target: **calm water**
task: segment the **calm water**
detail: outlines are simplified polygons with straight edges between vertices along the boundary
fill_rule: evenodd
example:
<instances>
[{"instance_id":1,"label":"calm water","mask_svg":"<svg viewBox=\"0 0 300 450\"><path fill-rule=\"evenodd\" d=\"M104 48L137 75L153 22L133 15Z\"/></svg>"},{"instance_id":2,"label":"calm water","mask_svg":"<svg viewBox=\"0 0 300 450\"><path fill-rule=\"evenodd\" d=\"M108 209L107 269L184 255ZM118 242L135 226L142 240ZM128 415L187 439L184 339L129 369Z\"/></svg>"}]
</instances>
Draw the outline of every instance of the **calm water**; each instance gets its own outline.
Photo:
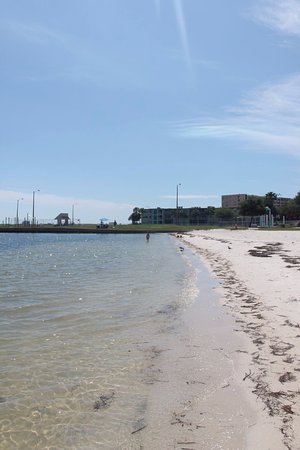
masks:
<instances>
[{"instance_id":1,"label":"calm water","mask_svg":"<svg viewBox=\"0 0 300 450\"><path fill-rule=\"evenodd\" d=\"M1 344L0 363L1 382L0 403L1 449L139 449L136 430L143 426L147 405L147 396L151 378L151 365L157 352L157 345L176 329L180 311L194 296L194 274L187 258L181 255L176 240L164 235L152 235L148 244L143 235L29 235L0 233L1 266L0 271Z\"/></svg>"}]
</instances>

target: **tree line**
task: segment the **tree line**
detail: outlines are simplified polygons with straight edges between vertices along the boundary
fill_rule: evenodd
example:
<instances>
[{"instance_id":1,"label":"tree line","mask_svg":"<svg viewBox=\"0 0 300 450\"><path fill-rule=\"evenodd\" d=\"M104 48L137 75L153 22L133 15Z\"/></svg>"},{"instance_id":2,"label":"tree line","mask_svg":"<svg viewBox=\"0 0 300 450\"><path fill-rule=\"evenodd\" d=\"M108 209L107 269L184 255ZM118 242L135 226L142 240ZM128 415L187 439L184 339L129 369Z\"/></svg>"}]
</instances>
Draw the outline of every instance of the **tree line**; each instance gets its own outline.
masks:
<instances>
[{"instance_id":1,"label":"tree line","mask_svg":"<svg viewBox=\"0 0 300 450\"><path fill-rule=\"evenodd\" d=\"M257 216L262 215L266 213L266 207L270 208L271 212L275 218L280 218L284 216L288 220L296 220L300 219L300 190L296 196L283 206L279 207L276 206L276 201L279 197L279 195L273 192L268 192L263 198L259 197L252 196L247 199L241 203L239 210L239 215L250 216Z\"/></svg>"}]
</instances>

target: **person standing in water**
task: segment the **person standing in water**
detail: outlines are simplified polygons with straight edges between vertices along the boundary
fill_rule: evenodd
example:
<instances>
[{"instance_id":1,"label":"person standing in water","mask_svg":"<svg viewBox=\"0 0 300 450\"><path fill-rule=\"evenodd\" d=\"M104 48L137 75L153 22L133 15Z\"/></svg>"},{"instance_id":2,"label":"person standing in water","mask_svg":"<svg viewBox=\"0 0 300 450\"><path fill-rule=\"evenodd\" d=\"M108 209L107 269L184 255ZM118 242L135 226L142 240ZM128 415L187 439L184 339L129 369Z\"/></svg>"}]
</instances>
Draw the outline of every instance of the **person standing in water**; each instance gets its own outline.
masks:
<instances>
[{"instance_id":1,"label":"person standing in water","mask_svg":"<svg viewBox=\"0 0 300 450\"><path fill-rule=\"evenodd\" d=\"M146 241L149 242L150 236L149 231L146 235Z\"/></svg>"}]
</instances>

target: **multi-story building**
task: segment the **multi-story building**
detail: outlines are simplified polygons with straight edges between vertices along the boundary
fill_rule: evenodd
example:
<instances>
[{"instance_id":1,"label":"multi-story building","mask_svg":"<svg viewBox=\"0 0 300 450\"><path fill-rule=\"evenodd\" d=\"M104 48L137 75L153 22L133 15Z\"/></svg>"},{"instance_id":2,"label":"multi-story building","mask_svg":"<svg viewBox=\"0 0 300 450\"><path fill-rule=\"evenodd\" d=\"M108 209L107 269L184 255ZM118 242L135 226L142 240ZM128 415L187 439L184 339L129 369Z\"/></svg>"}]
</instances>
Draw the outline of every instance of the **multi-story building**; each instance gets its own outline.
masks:
<instances>
[{"instance_id":1,"label":"multi-story building","mask_svg":"<svg viewBox=\"0 0 300 450\"><path fill-rule=\"evenodd\" d=\"M158 225L166 224L193 225L197 225L210 223L210 219L212 218L212 212L210 208L193 207L189 208L161 208L157 208L141 209L141 224L160 224Z\"/></svg>"},{"instance_id":2,"label":"multi-story building","mask_svg":"<svg viewBox=\"0 0 300 450\"><path fill-rule=\"evenodd\" d=\"M168 216L167 212L171 211L173 210L169 209L159 208L159 207L157 208L142 209L141 219L141 223L146 224L155 224L174 223L171 221L169 222L165 220L168 220Z\"/></svg>"},{"instance_id":3,"label":"multi-story building","mask_svg":"<svg viewBox=\"0 0 300 450\"><path fill-rule=\"evenodd\" d=\"M248 199L251 198L258 198L264 200L265 196L254 195L246 194L231 194L229 195L222 195L222 208L239 209L240 206L243 201ZM278 197L276 198L278 199L274 199L273 203L276 208L279 208L286 205L291 199L292 198Z\"/></svg>"},{"instance_id":4,"label":"multi-story building","mask_svg":"<svg viewBox=\"0 0 300 450\"><path fill-rule=\"evenodd\" d=\"M229 195L222 195L222 208L238 209L240 206L241 202L244 202L242 201L247 200L248 196L247 194L231 194Z\"/></svg>"},{"instance_id":5,"label":"multi-story building","mask_svg":"<svg viewBox=\"0 0 300 450\"><path fill-rule=\"evenodd\" d=\"M287 205L288 202L292 200L291 198L279 197L278 198L274 200L274 204L275 208L280 208Z\"/></svg>"}]
</instances>

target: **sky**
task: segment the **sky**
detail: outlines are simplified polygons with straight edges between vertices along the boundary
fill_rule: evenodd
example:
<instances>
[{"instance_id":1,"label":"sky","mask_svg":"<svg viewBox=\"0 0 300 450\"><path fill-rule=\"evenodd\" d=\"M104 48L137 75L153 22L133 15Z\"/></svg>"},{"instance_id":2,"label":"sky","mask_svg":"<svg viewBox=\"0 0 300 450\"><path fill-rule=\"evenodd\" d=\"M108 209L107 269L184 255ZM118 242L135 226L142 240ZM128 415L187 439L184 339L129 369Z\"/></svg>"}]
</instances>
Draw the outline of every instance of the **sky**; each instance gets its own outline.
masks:
<instances>
[{"instance_id":1,"label":"sky","mask_svg":"<svg viewBox=\"0 0 300 450\"><path fill-rule=\"evenodd\" d=\"M36 220L41 223L51 221L61 212L67 212L82 223L98 223L102 217L125 224L134 207L175 207L177 187L179 206L220 206L222 194L244 193L262 195L272 191L284 197L294 197L300 188L300 0L13 0L0 0L0 221L14 220L18 204L20 220L28 217L31 221L34 191Z\"/></svg>"}]
</instances>

